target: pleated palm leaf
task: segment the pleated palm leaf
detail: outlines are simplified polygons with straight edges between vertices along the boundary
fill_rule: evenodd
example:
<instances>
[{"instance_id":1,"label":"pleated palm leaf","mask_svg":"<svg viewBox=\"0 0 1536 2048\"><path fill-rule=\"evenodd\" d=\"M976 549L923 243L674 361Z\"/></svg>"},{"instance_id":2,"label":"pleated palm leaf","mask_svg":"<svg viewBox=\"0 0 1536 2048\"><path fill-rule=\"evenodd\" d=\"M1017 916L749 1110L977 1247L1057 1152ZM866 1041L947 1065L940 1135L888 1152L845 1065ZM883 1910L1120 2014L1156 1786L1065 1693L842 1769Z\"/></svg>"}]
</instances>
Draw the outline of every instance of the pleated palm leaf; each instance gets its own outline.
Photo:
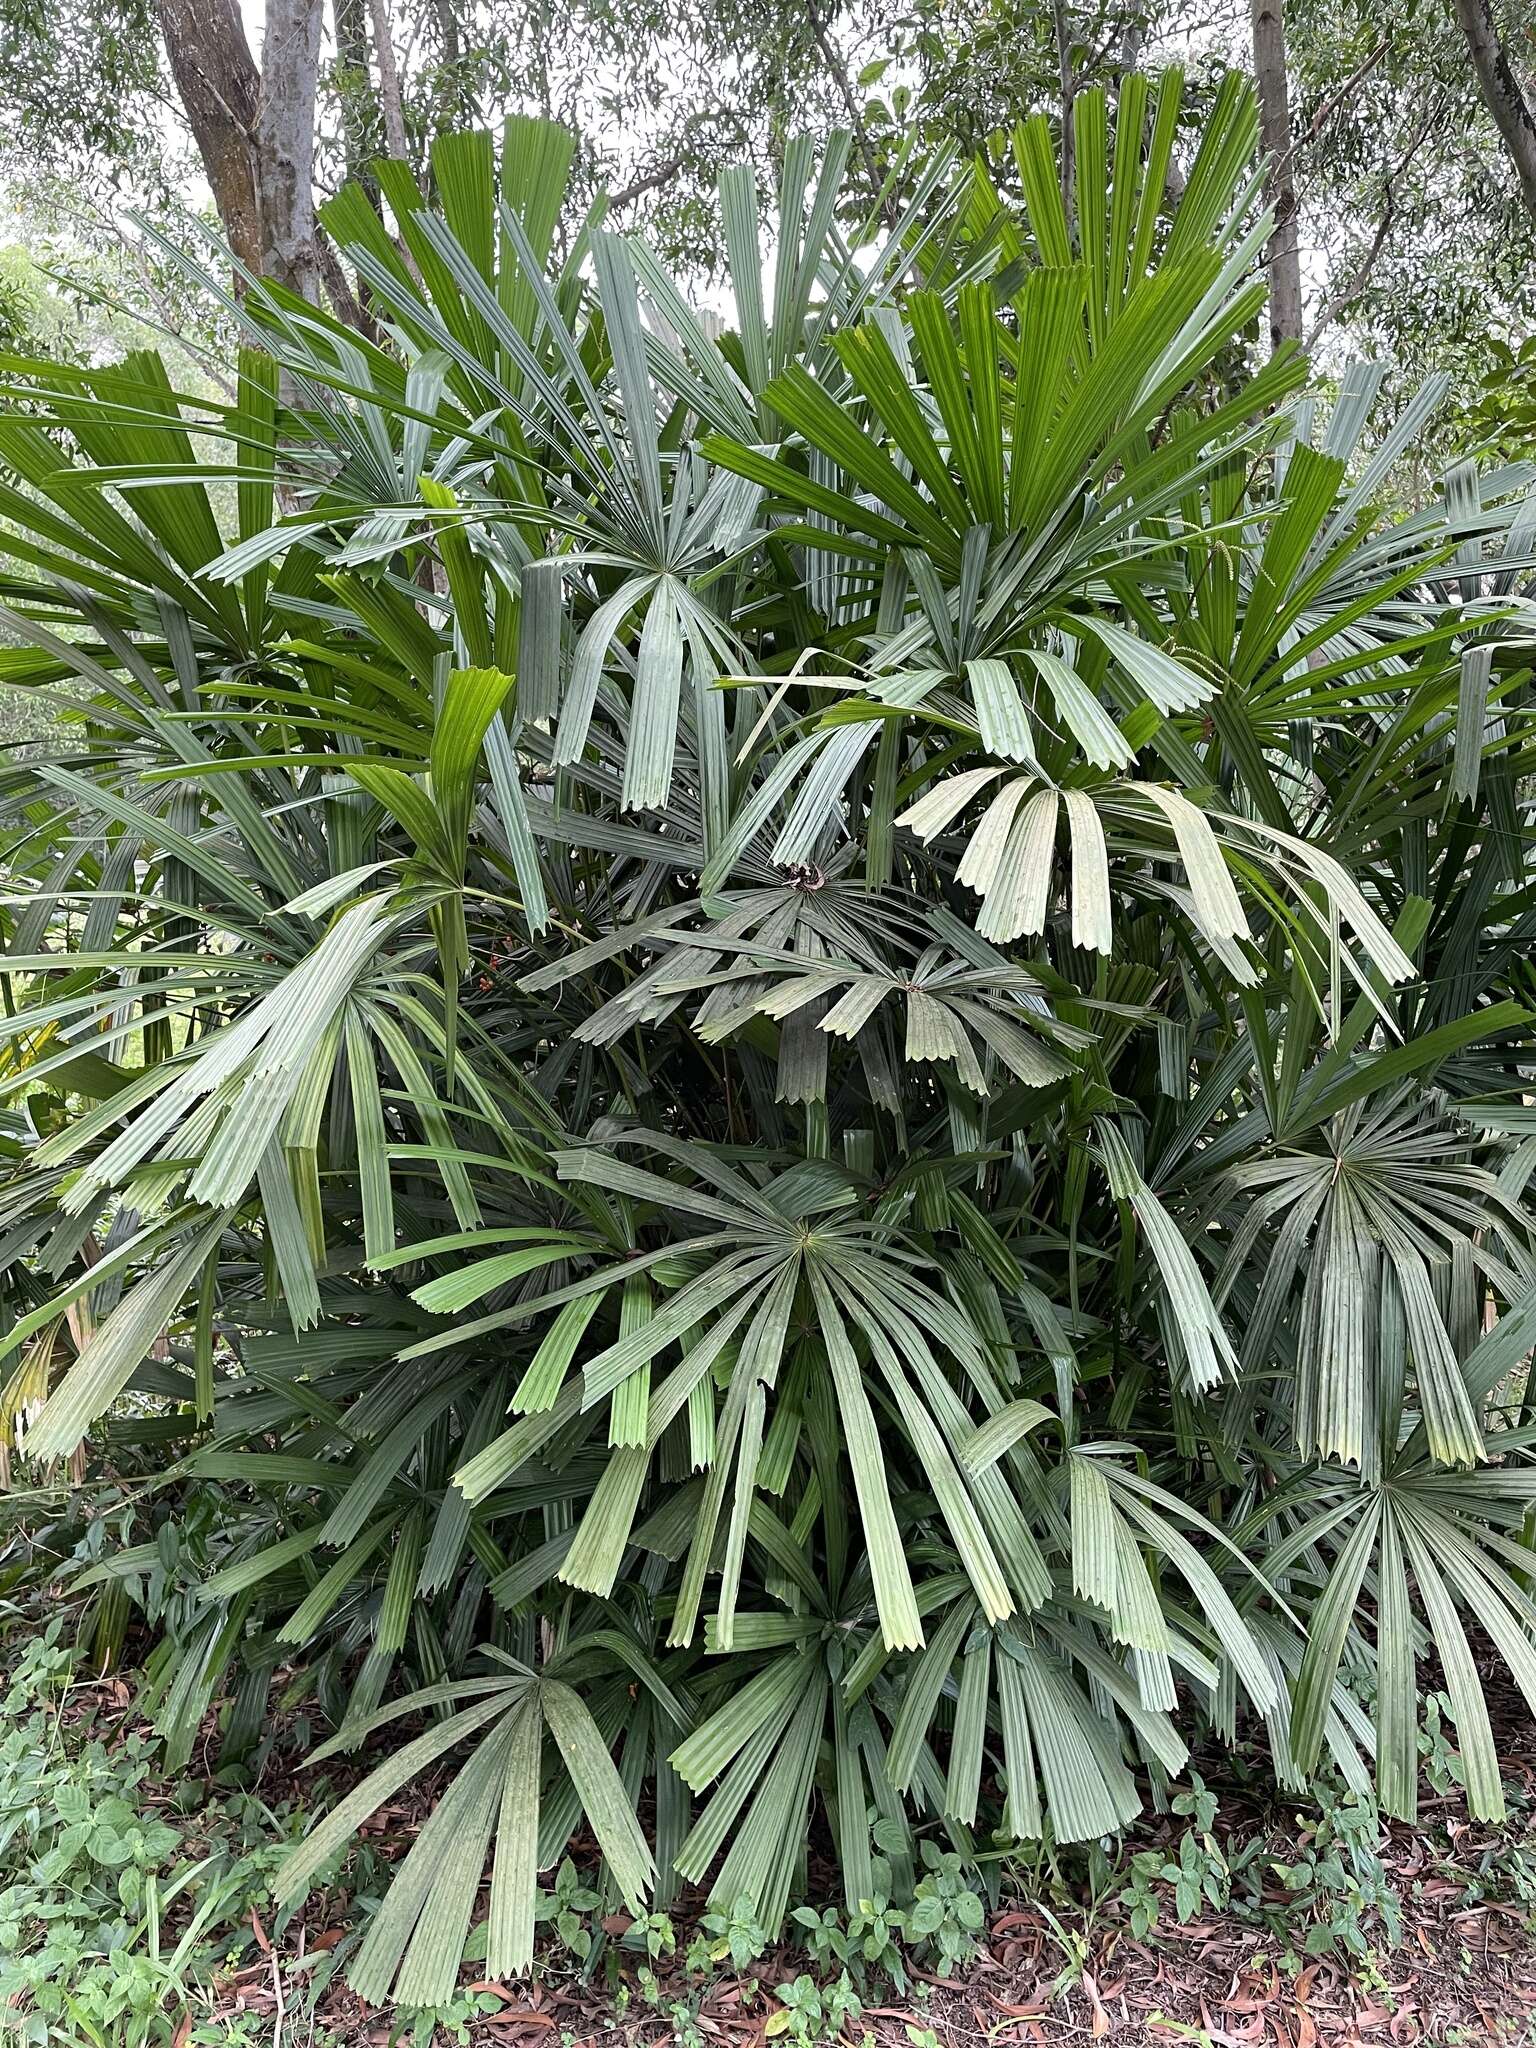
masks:
<instances>
[{"instance_id":1,"label":"pleated palm leaf","mask_svg":"<svg viewBox=\"0 0 1536 2048\"><path fill-rule=\"evenodd\" d=\"M4 684L77 683L55 746L0 770L6 863L0 1247L0 1403L35 1461L128 1449L212 1502L198 1599L162 1631L145 1694L174 1764L217 1706L232 1758L262 1725L279 1669L376 1768L318 1824L279 1882L297 1896L372 1810L427 1766L457 1765L354 1965L364 1996L446 1996L489 1873L486 1968L528 1965L538 1880L587 1822L612 1900L635 1912L693 1886L776 1927L803 1887L807 1830L824 1813L847 1901L911 1890L925 1832L961 1852L1124 1830L1202 1735L1263 1730L1278 1781L1299 1795L1325 1770L1411 1814L1422 1669L1438 1658L1477 1812L1501 1809L1473 1636L1492 1645L1536 1707L1527 1548L1536 1490L1523 1362L1535 1335L1526 798L1532 764L1531 477L1462 469L1407 515L1384 497L1437 392L1379 424L1375 373L1351 371L1324 421L1295 354L1246 373L1266 230L1250 97L1230 83L1169 202L1181 81L1079 99L1070 215L1043 123L1012 137L1008 171L935 157L893 229L859 220L841 191L847 137L787 150L769 262L750 177L722 180L726 324L700 315L651 250L565 210L571 138L540 122L439 144L430 206L401 165L328 208L327 228L368 289L371 336L252 281L235 404L179 396L149 354L104 371L6 365ZM131 1547L86 1575L134 1591L152 1558Z\"/></svg>"}]
</instances>

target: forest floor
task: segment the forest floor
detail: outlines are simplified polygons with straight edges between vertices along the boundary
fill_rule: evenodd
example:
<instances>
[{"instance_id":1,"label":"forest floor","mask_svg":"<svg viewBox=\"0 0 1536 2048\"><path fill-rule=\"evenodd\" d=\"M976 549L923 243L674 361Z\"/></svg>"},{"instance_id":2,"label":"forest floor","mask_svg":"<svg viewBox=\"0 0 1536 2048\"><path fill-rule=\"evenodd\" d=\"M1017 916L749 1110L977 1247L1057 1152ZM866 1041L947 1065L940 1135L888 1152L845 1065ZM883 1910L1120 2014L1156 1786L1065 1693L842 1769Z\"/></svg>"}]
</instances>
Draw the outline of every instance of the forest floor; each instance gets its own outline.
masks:
<instances>
[{"instance_id":1,"label":"forest floor","mask_svg":"<svg viewBox=\"0 0 1536 2048\"><path fill-rule=\"evenodd\" d=\"M1471 1822L1457 1786L1425 1795L1416 1825L1386 1822L1347 1803L1342 1810L1278 1804L1256 1775L1204 1781L1221 1817L1168 1814L1100 1864L1098 1879L1054 1877L989 1913L974 1953L947 1978L909 1965L901 1992L879 1979L858 1984L859 2010L838 2011L831 1988L838 1966L789 1948L703 1973L686 1958L689 1917L677 1908L677 1951L650 1964L619 1947L625 1919L605 1919L604 1966L584 1968L551 1945L530 1984L488 1984L466 1967L466 1998L412 2048L466 2041L480 2048L629 2048L767 2048L777 2040L805 2048L838 2040L852 2048L1007 2048L1101 2040L1136 2048L1191 2042L1207 2048L1404 2048L1536 2043L1536 1728L1519 1697L1489 1673L1510 1816L1499 1828ZM386 2047L397 2039L398 2019L359 2007L338 1976L317 2012L339 2043ZM280 2000L281 1959L268 1956L246 1976L249 2002L271 2019ZM409 1838L425 1813L398 1806L374 1822L396 1844ZM1437 1739L1425 1763L1443 1785L1448 1748Z\"/></svg>"},{"instance_id":2,"label":"forest floor","mask_svg":"<svg viewBox=\"0 0 1536 2048\"><path fill-rule=\"evenodd\" d=\"M530 1982L488 1983L467 1964L460 1994L440 2011L407 2014L359 2005L343 1978L367 1911L443 1787L429 1777L375 1815L348 1870L282 1921L270 1909L270 1878L318 1791L298 1763L309 1737L273 1744L253 1781L228 1780L198 1754L177 1780L161 1776L128 1679L63 1680L39 1641L16 1670L16 1632L0 1658L0 2048L69 2042L168 2048L653 2048L822 2048L1007 2048L1104 2040L1130 2048L1188 2042L1223 2048L1536 2043L1536 1723L1506 1681L1487 1673L1510 1817L1498 1828L1471 1822L1455 1780L1456 1759L1432 1712L1424 1743L1427 1792L1416 1824L1387 1823L1345 1796L1333 1805L1277 1802L1256 1756L1205 1756L1172 1812L1140 1828L1126 1844L1073 1852L1032 1874L1014 1870L952 1975L906 1963L904 1983L789 1946L732 1960L682 1901L671 1907L676 1939L652 1957L583 1891L562 1944L552 1914ZM120 1894L124 1857L160 1887L153 1953L142 1929L111 1953L96 1928ZM110 1835L104 1847L59 1830L75 1814ZM195 1942L176 1944L196 1914Z\"/></svg>"}]
</instances>

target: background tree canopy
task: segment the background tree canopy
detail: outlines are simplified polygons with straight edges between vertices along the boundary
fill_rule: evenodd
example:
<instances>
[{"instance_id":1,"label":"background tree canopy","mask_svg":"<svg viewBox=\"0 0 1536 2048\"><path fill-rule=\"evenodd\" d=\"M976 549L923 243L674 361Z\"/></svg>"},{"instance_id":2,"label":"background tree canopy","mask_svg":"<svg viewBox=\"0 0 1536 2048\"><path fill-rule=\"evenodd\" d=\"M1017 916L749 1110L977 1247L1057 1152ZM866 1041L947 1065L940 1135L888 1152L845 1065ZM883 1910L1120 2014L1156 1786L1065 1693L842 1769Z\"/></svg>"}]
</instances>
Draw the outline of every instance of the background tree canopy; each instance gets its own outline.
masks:
<instances>
[{"instance_id":1,"label":"background tree canopy","mask_svg":"<svg viewBox=\"0 0 1536 2048\"><path fill-rule=\"evenodd\" d=\"M228 347L213 304L186 305L184 283L128 209L158 233L186 243L189 212L207 211L255 271L288 276L278 242L309 246L311 192L322 199L381 154L407 159L430 193L432 138L523 110L561 121L579 138L572 186L586 201L606 192L612 224L644 228L660 252L698 281L721 275L712 189L721 162L751 161L770 192L789 136L845 125L854 137L849 176L861 202L882 193L885 213L911 189L913 153L945 140L988 155L1000 184L1010 185L1006 135L1021 117L1045 111L1071 168L1071 104L1078 93L1176 60L1190 76L1182 127L1192 135L1228 67L1258 69L1269 146L1297 206L1300 300L1283 333L1305 341L1328 373L1360 353L1383 359L1401 391L1435 370L1454 377L1452 408L1438 416L1437 445L1482 444L1530 393L1520 351L1531 331L1536 245L1536 130L1530 115L1531 26L1523 1L1425 0L1340 7L1306 0L1216 0L1206 7L1111 0L1026 7L1013 0L784 4L784 0L659 0L640 11L591 0L556 9L504 0L100 0L69 10L3 0L0 36L8 83L0 120L4 173L33 251L48 231L48 259L79 298L108 295L219 355ZM300 260L306 295L348 290L321 237L319 262Z\"/></svg>"}]
</instances>

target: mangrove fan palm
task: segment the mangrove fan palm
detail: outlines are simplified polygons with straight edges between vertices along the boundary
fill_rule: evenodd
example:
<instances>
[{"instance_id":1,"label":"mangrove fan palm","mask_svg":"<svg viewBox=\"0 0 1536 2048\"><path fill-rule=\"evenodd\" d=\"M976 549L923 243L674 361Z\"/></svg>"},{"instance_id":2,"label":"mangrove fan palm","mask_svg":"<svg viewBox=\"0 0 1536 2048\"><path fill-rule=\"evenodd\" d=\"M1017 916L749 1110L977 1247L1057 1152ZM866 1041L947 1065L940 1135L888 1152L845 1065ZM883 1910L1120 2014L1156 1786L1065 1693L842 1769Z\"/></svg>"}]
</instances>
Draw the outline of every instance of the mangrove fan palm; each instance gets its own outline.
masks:
<instances>
[{"instance_id":1,"label":"mangrove fan palm","mask_svg":"<svg viewBox=\"0 0 1536 2048\"><path fill-rule=\"evenodd\" d=\"M1233 82L1173 181L1181 83L1130 76L1117 108L1079 98L1070 209L1043 122L1019 129L1003 177L941 155L912 173L907 211L875 231L842 196L847 137L787 149L768 259L751 175L721 179L725 317L704 319L647 246L566 214L570 137L537 121L439 143L429 204L400 164L331 202L326 225L367 296L363 333L254 280L226 309L249 338L228 405L178 395L152 352L101 370L11 360L0 437L5 682L75 688L58 742L0 772L7 853L0 1385L31 1461L137 1450L213 1501L201 1585L150 1659L144 1693L174 1765L216 1707L230 1748L297 1696L380 1762L314 1829L280 1880L290 1897L415 1773L454 1766L355 1963L361 1993L431 2001L451 1984L489 1871L487 1969L529 1963L538 1879L581 1827L632 1912L696 1886L779 1925L820 1830L850 1902L909 1889L924 1837L971 1856L1124 1830L1205 1737L1258 1741L1291 1792L1329 1771L1399 1815L1415 1811L1421 1686L1446 1698L1474 1811L1502 1810L1475 1643L1536 1703L1526 1354L1536 1337L1536 1113L1530 1109L1532 664L1530 472L1461 467L1415 498L1399 473L1439 394L1382 423L1370 365L1317 402L1295 354L1247 368L1263 287L1253 105ZM130 1548L93 1573L135 1590L155 1559Z\"/></svg>"}]
</instances>

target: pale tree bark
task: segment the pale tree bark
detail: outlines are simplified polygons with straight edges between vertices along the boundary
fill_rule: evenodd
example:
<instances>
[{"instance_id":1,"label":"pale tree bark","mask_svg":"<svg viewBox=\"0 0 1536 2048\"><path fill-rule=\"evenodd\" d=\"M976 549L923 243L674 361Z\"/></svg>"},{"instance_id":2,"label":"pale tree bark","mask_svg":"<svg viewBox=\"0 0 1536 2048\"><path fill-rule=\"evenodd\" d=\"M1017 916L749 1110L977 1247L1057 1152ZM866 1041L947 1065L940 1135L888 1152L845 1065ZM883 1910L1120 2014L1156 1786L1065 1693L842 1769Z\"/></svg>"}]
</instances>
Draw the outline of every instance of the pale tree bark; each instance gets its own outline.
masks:
<instances>
[{"instance_id":1,"label":"pale tree bark","mask_svg":"<svg viewBox=\"0 0 1536 2048\"><path fill-rule=\"evenodd\" d=\"M1494 119L1518 179L1525 206L1536 217L1536 118L1503 48L1493 16L1491 0L1454 0L1456 16L1468 46L1482 97Z\"/></svg>"},{"instance_id":2,"label":"pale tree bark","mask_svg":"<svg viewBox=\"0 0 1536 2048\"><path fill-rule=\"evenodd\" d=\"M224 232L238 261L257 276L270 277L318 304L321 268L313 201L314 126L320 43L321 0L268 0L260 69L249 49L237 0L157 0L157 10L171 71L201 157Z\"/></svg>"},{"instance_id":3,"label":"pale tree bark","mask_svg":"<svg viewBox=\"0 0 1536 2048\"><path fill-rule=\"evenodd\" d=\"M403 98L394 49L392 25L386 0L369 0L379 78L379 96L388 151L391 156L402 161L409 161L409 147L404 118Z\"/></svg>"},{"instance_id":4,"label":"pale tree bark","mask_svg":"<svg viewBox=\"0 0 1536 2048\"><path fill-rule=\"evenodd\" d=\"M315 116L321 33L321 0L267 0L262 51L262 89L253 138L267 270L312 303L320 303L320 277L313 190Z\"/></svg>"},{"instance_id":5,"label":"pale tree bark","mask_svg":"<svg viewBox=\"0 0 1536 2048\"><path fill-rule=\"evenodd\" d=\"M1146 21L1142 15L1136 13L1127 18L1122 35L1118 71L1119 86L1123 86L1125 76L1139 69L1146 39Z\"/></svg>"},{"instance_id":6,"label":"pale tree bark","mask_svg":"<svg viewBox=\"0 0 1536 2048\"><path fill-rule=\"evenodd\" d=\"M1290 340L1299 344L1302 336L1302 308L1297 211L1291 138L1283 0L1250 0L1254 69L1258 88L1261 140L1270 161L1265 192L1274 213L1275 225L1268 247L1270 336L1273 352Z\"/></svg>"}]
</instances>

